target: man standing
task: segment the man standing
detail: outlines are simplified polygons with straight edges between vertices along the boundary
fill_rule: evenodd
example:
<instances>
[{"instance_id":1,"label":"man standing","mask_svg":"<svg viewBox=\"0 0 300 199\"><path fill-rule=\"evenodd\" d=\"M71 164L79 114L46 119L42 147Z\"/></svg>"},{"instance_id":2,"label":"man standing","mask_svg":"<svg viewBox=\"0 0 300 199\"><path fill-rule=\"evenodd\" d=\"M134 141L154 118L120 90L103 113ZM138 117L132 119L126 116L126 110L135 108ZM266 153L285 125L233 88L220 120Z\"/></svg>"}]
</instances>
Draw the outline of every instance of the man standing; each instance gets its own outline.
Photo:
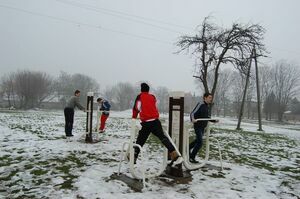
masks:
<instances>
[{"instance_id":1,"label":"man standing","mask_svg":"<svg viewBox=\"0 0 300 199\"><path fill-rule=\"evenodd\" d=\"M77 89L74 93L74 97L73 95L68 101L65 108L64 107L65 125L65 133L67 137L69 137L73 136L72 132L74 119L74 108L76 107L80 109L81 110L85 111L85 108L80 104L79 99L80 95L80 91L78 90Z\"/></svg>"},{"instance_id":2,"label":"man standing","mask_svg":"<svg viewBox=\"0 0 300 199\"><path fill-rule=\"evenodd\" d=\"M108 119L109 115L110 108L111 106L108 101L101 98L98 98L97 101L98 105L99 103L100 109L98 110L102 111L102 113L100 119L100 124L99 133L103 133L104 131L106 120Z\"/></svg>"},{"instance_id":3,"label":"man standing","mask_svg":"<svg viewBox=\"0 0 300 199\"><path fill-rule=\"evenodd\" d=\"M190 115L190 118L193 123L196 136L195 140L189 144L190 158L190 162L193 163L199 163L195 158L200 149L201 149L203 141L202 142L202 137L204 133L204 131L207 125L208 121L200 121L196 121L196 119L202 118L206 118L206 119L210 118L210 110L209 105L212 103L213 97L211 93L205 93L203 96L203 100L204 100L202 104L199 102L193 110ZM209 120L209 121L214 122L219 122L216 120Z\"/></svg>"},{"instance_id":4,"label":"man standing","mask_svg":"<svg viewBox=\"0 0 300 199\"><path fill-rule=\"evenodd\" d=\"M149 93L150 87L145 83L141 83L141 93L137 96L133 107L132 114L132 118L136 119L139 113L142 128L139 132L136 143L143 147L151 132L157 137L158 137L164 146L169 150L170 154L171 160L176 161L179 156L176 151L174 147L168 138L164 134L161 123L159 119L159 114L158 110L156 106L156 100L155 96ZM134 153L135 163L137 158L140 151L139 147L135 147L135 155Z\"/></svg>"}]
</instances>

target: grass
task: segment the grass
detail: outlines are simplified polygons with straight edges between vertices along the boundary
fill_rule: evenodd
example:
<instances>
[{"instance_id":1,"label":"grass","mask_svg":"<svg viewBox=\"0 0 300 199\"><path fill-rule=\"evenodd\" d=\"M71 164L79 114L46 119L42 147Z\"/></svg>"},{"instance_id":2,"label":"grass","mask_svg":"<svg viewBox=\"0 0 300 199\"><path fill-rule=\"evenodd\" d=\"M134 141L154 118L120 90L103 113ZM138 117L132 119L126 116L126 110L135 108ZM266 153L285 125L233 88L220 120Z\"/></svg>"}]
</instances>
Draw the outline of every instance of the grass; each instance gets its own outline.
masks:
<instances>
[{"instance_id":1,"label":"grass","mask_svg":"<svg viewBox=\"0 0 300 199\"><path fill-rule=\"evenodd\" d=\"M8 194L9 187L16 187L12 192L16 194L20 192L24 193L22 198L37 198L33 193L35 188L54 186L59 189L70 190L76 190L74 183L78 178L80 174L93 164L99 164L108 165L113 163L117 163L119 152L114 151L107 152L110 156L101 156L100 153L95 151L91 152L87 151L83 148L79 148L76 151L71 149L67 154L51 154L42 147L30 152L33 157L25 158L27 150L21 146L15 147L12 143L21 143L27 140L23 138L13 140L8 136L0 140L0 146L3 154L0 158L0 166L6 169L0 172L0 181L5 184L6 189L0 186L0 194ZM244 165L259 169L263 169L270 172L270 174L283 176L281 186L291 190L293 189L293 185L300 181L300 168L299 170L300 158L299 141L281 135L262 132L241 131L218 128L213 128L211 136L218 139L222 148L222 152L224 161L235 164ZM55 115L47 114L42 116L37 113L30 115L18 112L13 112L0 117L0 122L16 132L20 131L25 134L36 136L34 141L53 140L60 139L63 137L54 133L63 129L63 121L60 123L55 123L52 119ZM112 130L111 136L121 141L120 145L129 139L130 120L122 118L110 118L107 128ZM148 140L145 146L146 150L159 154L163 148L161 143L157 137L151 135ZM212 142L211 148L210 159L219 161L219 155L216 143ZM225 174L215 173L209 173L208 176L214 178L226 178ZM53 185L52 179L60 177L63 181ZM84 118L79 122L82 129L76 129L84 132ZM205 144L199 154L200 157L204 157ZM22 176L30 175L30 178L23 182ZM18 186L18 184L23 184L30 185L30 187ZM113 131L120 132L124 132L124 134L114 134ZM192 136L190 140L195 139Z\"/></svg>"},{"instance_id":2,"label":"grass","mask_svg":"<svg viewBox=\"0 0 300 199\"><path fill-rule=\"evenodd\" d=\"M293 160L288 157L292 154L298 156L300 153L296 149L298 145L297 145L296 141L281 135L276 134L272 134L261 132L237 131L232 131L225 129L213 129L213 134L221 143L224 149L224 154L229 161L241 164L246 165L252 166L260 169L264 169L268 170L272 172L277 171L293 172L298 174L300 171L293 168L295 167L285 167L284 171L280 166L271 163L269 159L275 159L283 161L287 161L292 162L296 164L297 162L292 161L298 161L297 158ZM217 153L213 153L212 158L217 159ZM229 136L220 136L225 132ZM236 154L236 148L240 152Z\"/></svg>"}]
</instances>

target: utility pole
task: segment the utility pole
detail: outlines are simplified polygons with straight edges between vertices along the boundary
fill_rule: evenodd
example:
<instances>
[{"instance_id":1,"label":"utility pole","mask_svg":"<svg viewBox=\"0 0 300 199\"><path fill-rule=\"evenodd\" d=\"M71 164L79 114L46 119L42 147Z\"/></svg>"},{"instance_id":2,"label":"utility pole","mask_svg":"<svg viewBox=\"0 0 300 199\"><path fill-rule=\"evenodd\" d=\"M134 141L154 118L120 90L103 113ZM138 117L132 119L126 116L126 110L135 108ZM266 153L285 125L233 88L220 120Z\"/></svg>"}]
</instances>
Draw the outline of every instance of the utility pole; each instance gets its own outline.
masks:
<instances>
[{"instance_id":1,"label":"utility pole","mask_svg":"<svg viewBox=\"0 0 300 199\"><path fill-rule=\"evenodd\" d=\"M262 127L261 116L261 109L260 94L259 80L258 71L257 58L256 49L254 45L254 59L255 63L256 77L257 94L257 100L258 116L258 120L259 126L258 131L263 131Z\"/></svg>"},{"instance_id":2,"label":"utility pole","mask_svg":"<svg viewBox=\"0 0 300 199\"><path fill-rule=\"evenodd\" d=\"M246 97L247 90L249 82L250 76L250 71L251 67L252 59L254 52L254 50L252 50L250 58L250 60L247 73L246 76L245 88L244 91L242 100L241 104L240 111L238 119L237 130L241 130L241 122L243 114L245 101Z\"/></svg>"}]
</instances>

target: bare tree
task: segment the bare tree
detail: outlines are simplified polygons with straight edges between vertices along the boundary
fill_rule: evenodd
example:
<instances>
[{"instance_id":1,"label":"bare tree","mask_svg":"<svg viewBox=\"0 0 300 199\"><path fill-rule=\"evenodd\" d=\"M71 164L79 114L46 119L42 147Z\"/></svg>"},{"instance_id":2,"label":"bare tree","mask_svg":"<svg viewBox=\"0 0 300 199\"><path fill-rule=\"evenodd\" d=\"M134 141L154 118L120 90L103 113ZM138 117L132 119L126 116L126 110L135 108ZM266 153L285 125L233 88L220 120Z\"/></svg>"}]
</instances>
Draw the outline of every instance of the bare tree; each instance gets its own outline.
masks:
<instances>
[{"instance_id":1,"label":"bare tree","mask_svg":"<svg viewBox=\"0 0 300 199\"><path fill-rule=\"evenodd\" d=\"M187 113L191 113L194 107L196 106L197 102L199 102L199 100L202 100L202 97L198 96L196 96L194 92L194 94L189 93L185 93L184 100L185 101L184 106L184 112Z\"/></svg>"},{"instance_id":2,"label":"bare tree","mask_svg":"<svg viewBox=\"0 0 300 199\"><path fill-rule=\"evenodd\" d=\"M300 115L300 102L299 101L296 97L292 99L290 105L290 109L291 109L293 114L297 114Z\"/></svg>"},{"instance_id":3,"label":"bare tree","mask_svg":"<svg viewBox=\"0 0 300 199\"><path fill-rule=\"evenodd\" d=\"M211 92L213 95L216 91L220 66L226 64L231 64L244 71L244 68L241 68L249 58L254 45L256 46L257 53L258 57L264 55L265 49L263 42L262 44L263 36L265 31L263 27L257 24L241 25L243 24L234 23L231 28L224 29L208 21L210 17L206 17L203 22L197 35L193 36L182 36L176 45L180 48L180 52L186 50L192 50L192 54L196 56L196 60L199 60L195 67L195 77L199 78L199 79L203 85L205 92ZM211 69L213 72L213 84L211 88L209 88L208 81L208 74Z\"/></svg>"},{"instance_id":4,"label":"bare tree","mask_svg":"<svg viewBox=\"0 0 300 199\"><path fill-rule=\"evenodd\" d=\"M273 91L275 96L275 100L277 105L277 112L278 120L282 122L283 116L283 114L286 110L288 104L291 99L296 96L296 95L299 91L300 79L300 75L299 66L295 64L282 60L283 61L278 61L272 69L273 82L274 88L273 86Z\"/></svg>"},{"instance_id":5,"label":"bare tree","mask_svg":"<svg viewBox=\"0 0 300 199\"><path fill-rule=\"evenodd\" d=\"M255 84L256 79L254 75L251 74L255 74L254 71L253 67L250 73L249 85L248 86L246 96L246 102L247 118L250 119L250 118L254 119L255 114L257 113L257 109L255 109L256 106L254 105L257 105L257 99L255 99L255 91L256 82Z\"/></svg>"},{"instance_id":6,"label":"bare tree","mask_svg":"<svg viewBox=\"0 0 300 199\"><path fill-rule=\"evenodd\" d=\"M103 97L109 101L111 105L111 109L115 109L116 108L116 104L115 106L116 102L114 100L114 94L113 90L111 86L106 86L105 90L103 92L101 97Z\"/></svg>"},{"instance_id":7,"label":"bare tree","mask_svg":"<svg viewBox=\"0 0 300 199\"><path fill-rule=\"evenodd\" d=\"M234 79L234 80L231 87L231 100L233 101L233 105L232 109L238 118L238 115L240 111L242 99L244 88L242 85L245 85L246 79L244 75L238 72L233 72L232 78Z\"/></svg>"},{"instance_id":8,"label":"bare tree","mask_svg":"<svg viewBox=\"0 0 300 199\"><path fill-rule=\"evenodd\" d=\"M81 74L69 74L65 72L61 71L60 75L59 76L55 81L55 90L57 94L57 95L60 99L62 103L63 102L69 97L73 95L75 90L80 90L82 94L81 96L82 100L82 104L86 102L86 98L85 97L87 93L88 92L92 91L93 92L99 92L99 85L96 80L88 76Z\"/></svg>"},{"instance_id":9,"label":"bare tree","mask_svg":"<svg viewBox=\"0 0 300 199\"><path fill-rule=\"evenodd\" d=\"M271 68L268 66L262 66L264 67L260 67L260 80L261 100L264 101L269 97L272 92L273 88L273 82L272 78L273 78L271 74Z\"/></svg>"},{"instance_id":10,"label":"bare tree","mask_svg":"<svg viewBox=\"0 0 300 199\"><path fill-rule=\"evenodd\" d=\"M153 93L155 93L157 101L157 105L160 112L166 112L164 113L168 112L169 108L168 103L169 105L169 90L165 87L159 87L155 89L154 89Z\"/></svg>"},{"instance_id":11,"label":"bare tree","mask_svg":"<svg viewBox=\"0 0 300 199\"><path fill-rule=\"evenodd\" d=\"M263 111L264 111L266 120L272 120L272 116L275 112L277 108L277 106L275 100L275 95L272 91L266 98L264 102Z\"/></svg>"},{"instance_id":12,"label":"bare tree","mask_svg":"<svg viewBox=\"0 0 300 199\"><path fill-rule=\"evenodd\" d=\"M26 70L22 71L16 72L14 77L15 81L15 92L18 97L20 101L20 107L23 108L28 108L39 107L42 101L51 94L52 79L48 74L41 72L37 72Z\"/></svg>"},{"instance_id":13,"label":"bare tree","mask_svg":"<svg viewBox=\"0 0 300 199\"><path fill-rule=\"evenodd\" d=\"M111 90L112 100L116 107L116 109L122 111L131 108L132 103L134 99L136 93L134 87L129 83L121 83L121 82L111 88ZM106 92L108 92L107 90Z\"/></svg>"},{"instance_id":14,"label":"bare tree","mask_svg":"<svg viewBox=\"0 0 300 199\"><path fill-rule=\"evenodd\" d=\"M14 107L16 106L15 97L15 93L14 89L15 85L15 74L13 73L11 73L7 75L2 77L1 79L1 83L2 93L8 101L8 105L9 107L14 106Z\"/></svg>"},{"instance_id":15,"label":"bare tree","mask_svg":"<svg viewBox=\"0 0 300 199\"><path fill-rule=\"evenodd\" d=\"M58 96L69 96L73 94L74 90L74 86L72 80L72 75L67 73L63 71L61 71L58 77L54 80L54 84L55 90L56 91ZM76 87L75 89L77 89Z\"/></svg>"},{"instance_id":16,"label":"bare tree","mask_svg":"<svg viewBox=\"0 0 300 199\"><path fill-rule=\"evenodd\" d=\"M86 75L80 74L73 74L72 77L72 84L75 91L75 88L80 90L83 94L87 94L86 93L91 91L94 92L98 92L99 90L99 85L96 80Z\"/></svg>"},{"instance_id":17,"label":"bare tree","mask_svg":"<svg viewBox=\"0 0 300 199\"><path fill-rule=\"evenodd\" d=\"M229 91L232 84L234 80L231 76L232 76L233 72L231 70L228 69L221 71L219 75L219 83L217 86L216 91L214 97L214 107L216 111L216 114L219 115L222 109L223 113L224 118L228 109L229 103L228 105L229 99Z\"/></svg>"}]
</instances>

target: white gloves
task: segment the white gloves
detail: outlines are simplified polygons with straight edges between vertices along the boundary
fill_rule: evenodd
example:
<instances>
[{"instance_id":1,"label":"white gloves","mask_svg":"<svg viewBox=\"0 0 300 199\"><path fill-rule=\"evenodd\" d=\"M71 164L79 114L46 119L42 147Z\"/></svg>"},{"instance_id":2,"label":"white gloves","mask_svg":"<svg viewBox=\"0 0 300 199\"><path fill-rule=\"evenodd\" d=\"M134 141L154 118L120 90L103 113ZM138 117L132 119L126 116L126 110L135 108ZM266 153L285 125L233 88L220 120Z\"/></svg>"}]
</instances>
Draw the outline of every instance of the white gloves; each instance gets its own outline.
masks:
<instances>
[{"instance_id":1,"label":"white gloves","mask_svg":"<svg viewBox=\"0 0 300 199\"><path fill-rule=\"evenodd\" d=\"M139 120L134 118L132 118L132 125L131 123L133 129L134 127L138 130L141 130L142 127Z\"/></svg>"},{"instance_id":2,"label":"white gloves","mask_svg":"<svg viewBox=\"0 0 300 199\"><path fill-rule=\"evenodd\" d=\"M141 130L142 127L140 121L138 120L136 120L136 128L139 130Z\"/></svg>"}]
</instances>

